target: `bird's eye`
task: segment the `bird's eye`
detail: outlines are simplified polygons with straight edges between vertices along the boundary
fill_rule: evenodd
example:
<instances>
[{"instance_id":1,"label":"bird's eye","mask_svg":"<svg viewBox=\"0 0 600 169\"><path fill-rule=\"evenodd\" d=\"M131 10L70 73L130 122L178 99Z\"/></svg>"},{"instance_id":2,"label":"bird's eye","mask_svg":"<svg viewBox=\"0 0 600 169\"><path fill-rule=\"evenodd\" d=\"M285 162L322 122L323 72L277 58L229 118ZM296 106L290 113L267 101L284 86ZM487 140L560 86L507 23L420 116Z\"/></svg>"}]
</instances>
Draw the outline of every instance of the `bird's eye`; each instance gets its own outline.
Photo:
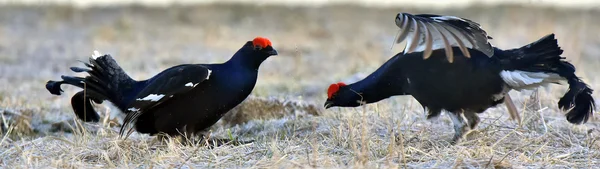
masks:
<instances>
[{"instance_id":1,"label":"bird's eye","mask_svg":"<svg viewBox=\"0 0 600 169\"><path fill-rule=\"evenodd\" d=\"M333 94L331 98L336 98L338 94L339 93L334 93L336 94Z\"/></svg>"}]
</instances>

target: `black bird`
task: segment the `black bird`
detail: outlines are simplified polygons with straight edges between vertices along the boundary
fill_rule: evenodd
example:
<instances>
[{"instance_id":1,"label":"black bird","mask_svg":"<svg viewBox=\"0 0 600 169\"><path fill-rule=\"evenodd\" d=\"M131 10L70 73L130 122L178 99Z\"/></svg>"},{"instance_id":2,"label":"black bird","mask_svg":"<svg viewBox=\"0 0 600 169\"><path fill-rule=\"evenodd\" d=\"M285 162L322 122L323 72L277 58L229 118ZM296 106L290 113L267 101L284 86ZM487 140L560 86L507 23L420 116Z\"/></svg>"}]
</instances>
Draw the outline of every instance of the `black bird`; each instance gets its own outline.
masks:
<instances>
[{"instance_id":1,"label":"black bird","mask_svg":"<svg viewBox=\"0 0 600 169\"><path fill-rule=\"evenodd\" d=\"M478 23L454 16L444 16L428 14L415 15L400 13L396 16L396 24L402 29L396 44L408 38L406 49L390 59L374 72L362 80L348 85L341 83L331 84L328 89L328 98L324 104L325 108L336 107L355 107L364 104L374 103L392 96L403 95L411 95L421 104L428 113L427 119L438 116L442 110L448 111L454 124L455 136L451 142L455 143L461 139L465 133L476 127L480 120L477 114L482 113L487 109L502 103L510 90L532 89L544 85L566 81L569 85L569 89L557 104L562 109L569 109L566 118L570 123L577 124L585 123L593 114L595 103L591 95L593 90L579 78L575 74L575 67L561 57L563 50L559 47L554 34L549 34L534 42L519 48L504 50L492 46L486 39L492 39L480 28Z\"/></svg>"},{"instance_id":2,"label":"black bird","mask_svg":"<svg viewBox=\"0 0 600 169\"><path fill-rule=\"evenodd\" d=\"M121 137L127 129L128 136L134 127L138 132L152 135L163 133L173 136L182 135L201 135L203 131L218 121L224 114L247 98L256 84L259 66L269 57L278 54L269 39L258 37L251 41L246 42L227 62L216 64L182 64L167 69L147 80L137 81L129 77L110 55L100 55L97 51L89 60L90 64L84 63L88 68L71 67L74 72L86 72L90 75L85 77L61 76L62 81L48 81L46 87L50 93L57 95L62 93L60 84L69 84L85 89L72 96L71 104L77 117L87 122L99 122L99 116L91 105L92 101L100 105L105 100L112 102L123 112L127 114L120 132Z\"/></svg>"}]
</instances>

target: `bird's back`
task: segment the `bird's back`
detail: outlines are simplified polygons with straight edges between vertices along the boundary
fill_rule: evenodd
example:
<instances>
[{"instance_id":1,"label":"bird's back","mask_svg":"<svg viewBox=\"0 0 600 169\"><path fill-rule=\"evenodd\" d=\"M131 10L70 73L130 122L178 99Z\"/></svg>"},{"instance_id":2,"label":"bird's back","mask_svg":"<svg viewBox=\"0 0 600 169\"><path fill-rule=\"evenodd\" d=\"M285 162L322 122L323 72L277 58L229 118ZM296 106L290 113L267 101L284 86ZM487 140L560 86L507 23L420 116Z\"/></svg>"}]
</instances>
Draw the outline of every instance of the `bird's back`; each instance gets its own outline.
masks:
<instances>
[{"instance_id":1,"label":"bird's back","mask_svg":"<svg viewBox=\"0 0 600 169\"><path fill-rule=\"evenodd\" d=\"M399 57L395 64L400 68L402 73L407 79L407 91L416 99L425 106L452 111L458 110L462 108L473 109L476 111L482 111L501 102L491 100L490 96L501 93L503 82L499 75L501 68L497 61L494 57L490 58L481 52L474 50L468 50L471 54L471 58L467 58L461 55L456 56L454 63L449 63L446 59L443 50L436 50L429 59L423 59L420 53L407 54ZM456 46L454 49L455 54L462 54Z\"/></svg>"}]
</instances>

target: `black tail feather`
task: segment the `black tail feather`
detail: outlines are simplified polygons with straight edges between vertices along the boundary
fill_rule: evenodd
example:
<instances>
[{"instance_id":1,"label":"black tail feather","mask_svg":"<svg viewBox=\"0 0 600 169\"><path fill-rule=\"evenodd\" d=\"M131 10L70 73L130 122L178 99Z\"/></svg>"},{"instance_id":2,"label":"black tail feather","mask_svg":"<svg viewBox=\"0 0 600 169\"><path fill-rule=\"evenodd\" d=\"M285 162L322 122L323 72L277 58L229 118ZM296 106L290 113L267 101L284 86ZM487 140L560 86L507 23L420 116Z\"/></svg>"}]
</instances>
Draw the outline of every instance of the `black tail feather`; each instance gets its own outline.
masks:
<instances>
[{"instance_id":1,"label":"black tail feather","mask_svg":"<svg viewBox=\"0 0 600 169\"><path fill-rule=\"evenodd\" d=\"M46 89L52 94L57 95L61 95L63 91L59 86L66 82L60 81L48 81L46 84Z\"/></svg>"},{"instance_id":2,"label":"black tail feather","mask_svg":"<svg viewBox=\"0 0 600 169\"><path fill-rule=\"evenodd\" d=\"M86 122L97 122L101 119L100 118L97 112L93 109L92 104L91 105L92 100L91 98L86 96L84 92L85 91L81 91L77 93L71 98L71 104L76 116L80 119Z\"/></svg>"},{"instance_id":3,"label":"black tail feather","mask_svg":"<svg viewBox=\"0 0 600 169\"><path fill-rule=\"evenodd\" d=\"M84 72L90 72L93 70L84 68L76 67L71 67L70 69L75 72L79 73Z\"/></svg>"},{"instance_id":4,"label":"black tail feather","mask_svg":"<svg viewBox=\"0 0 600 169\"><path fill-rule=\"evenodd\" d=\"M567 120L571 123L576 124L581 124L586 123L593 114L595 107L595 103L594 99L591 95L593 90L578 78L576 76L575 79L569 79L569 88L566 94L559 100L558 105L560 109L566 110L570 109L566 115Z\"/></svg>"},{"instance_id":5,"label":"black tail feather","mask_svg":"<svg viewBox=\"0 0 600 169\"><path fill-rule=\"evenodd\" d=\"M518 70L532 72L537 72L558 73L559 70L556 67L558 63L562 67L570 65L567 71L575 70L574 66L567 62L562 63L561 59L566 59L560 56L564 51L558 46L558 42L555 38L554 34L550 34L543 37L536 41L524 46L520 48L509 50L505 50L503 55L499 55L500 59L504 61L503 65L505 70ZM566 63L568 65L561 65Z\"/></svg>"},{"instance_id":6,"label":"black tail feather","mask_svg":"<svg viewBox=\"0 0 600 169\"><path fill-rule=\"evenodd\" d=\"M559 47L558 42L555 38L554 34L549 34L532 43L517 49L506 50L501 59L509 62L505 62L504 66L505 70L518 70L532 72L537 72L554 73L568 80L569 88L566 94L558 101L558 107L564 110L568 110L566 117L569 122L575 124L579 124L586 123L593 114L595 110L595 103L594 99L591 95L593 90L575 74L576 69L574 65L564 60L567 58L559 56L563 53L563 50Z\"/></svg>"},{"instance_id":7,"label":"black tail feather","mask_svg":"<svg viewBox=\"0 0 600 169\"><path fill-rule=\"evenodd\" d=\"M60 87L60 85L64 84L68 84L84 89L86 89L94 91L101 91L105 90L105 87L102 87L105 83L101 81L90 80L89 76L87 79L79 77L67 76L62 76L60 77L64 80L62 81L48 81L46 85L46 87L50 92L51 93L56 95L60 95L63 91ZM99 94L103 97L98 99L108 99L108 95ZM102 93L104 92L100 92L98 93Z\"/></svg>"},{"instance_id":8,"label":"black tail feather","mask_svg":"<svg viewBox=\"0 0 600 169\"><path fill-rule=\"evenodd\" d=\"M62 81L48 81L46 84L46 88L51 94L60 95L63 91L59 86L63 84L67 84L84 89L84 90L77 93L72 97L71 102L72 107L77 117L87 122L96 122L99 120L99 116L92 106L92 101L99 104L106 100L116 104L121 109L124 101L124 95L123 93L134 86L136 82L128 76L110 55L105 55L98 57L89 59L89 63L84 63L87 68L73 67L69 68L76 73L86 72L90 75L83 78L84 77L66 76L61 76Z\"/></svg>"},{"instance_id":9,"label":"black tail feather","mask_svg":"<svg viewBox=\"0 0 600 169\"><path fill-rule=\"evenodd\" d=\"M108 83L100 79L94 78L93 76L89 76L85 78L69 76L61 76L64 82L78 87L84 89L90 89L94 91L101 91L108 90L104 86ZM108 99L108 96L109 95L105 95L107 98L102 98L104 99ZM106 93L104 92L99 92L102 93Z\"/></svg>"}]
</instances>

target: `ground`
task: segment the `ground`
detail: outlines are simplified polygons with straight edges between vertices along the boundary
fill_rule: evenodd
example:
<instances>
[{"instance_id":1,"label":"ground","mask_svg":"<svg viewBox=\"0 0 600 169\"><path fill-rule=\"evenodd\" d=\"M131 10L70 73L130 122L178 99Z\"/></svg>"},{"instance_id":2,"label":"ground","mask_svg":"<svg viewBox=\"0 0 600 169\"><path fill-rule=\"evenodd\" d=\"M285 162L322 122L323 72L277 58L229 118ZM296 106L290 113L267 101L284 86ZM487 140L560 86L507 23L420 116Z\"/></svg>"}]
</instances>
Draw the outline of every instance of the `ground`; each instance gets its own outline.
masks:
<instances>
[{"instance_id":1,"label":"ground","mask_svg":"<svg viewBox=\"0 0 600 169\"><path fill-rule=\"evenodd\" d=\"M573 125L567 122L562 111L557 108L557 102L566 90L566 86L554 85L536 91L539 97L530 97L534 92L510 92L523 117L522 125L510 120L504 105L489 110L482 115L482 122L466 141L454 146L448 144L454 132L449 117L445 115L427 121L422 108L411 96L399 96L363 107L322 109L328 85L337 81L353 82L373 71L387 59L403 49L402 45L391 46L397 28L392 20L397 12L449 14L468 18L480 23L493 39L493 45L505 49L519 47L554 32L565 52L564 56L578 68L577 74L595 89L600 90L600 78L595 73L600 65L600 23L595 16L600 16L600 11L509 6L481 7L436 11L423 9L391 8L367 8L352 6L302 7L220 5L161 8L148 8L139 6L81 9L57 6L30 7L18 6L0 6L0 111L3 137L0 141L0 166L14 168L150 168L348 168L447 168L451 167L482 168L589 168L600 166L599 122L597 115L584 125ZM135 79L147 78L168 67L184 63L223 62L248 40L257 36L269 37L280 54L269 59L260 67L259 79L250 99L223 122L213 127L211 137L234 138L256 141L246 145L209 148L204 146L180 145L175 138L168 142L155 142L155 138L135 133L127 140L118 139L118 119L86 124L75 122L69 99L78 89L66 86L64 96L53 96L43 87L46 81L59 79L61 74L74 75L68 67L82 65L77 60L85 60L96 50L113 55L120 65ZM120 113L106 109L113 117ZM600 95L596 92L592 95L598 100ZM98 106L105 113L104 106Z\"/></svg>"}]
</instances>

